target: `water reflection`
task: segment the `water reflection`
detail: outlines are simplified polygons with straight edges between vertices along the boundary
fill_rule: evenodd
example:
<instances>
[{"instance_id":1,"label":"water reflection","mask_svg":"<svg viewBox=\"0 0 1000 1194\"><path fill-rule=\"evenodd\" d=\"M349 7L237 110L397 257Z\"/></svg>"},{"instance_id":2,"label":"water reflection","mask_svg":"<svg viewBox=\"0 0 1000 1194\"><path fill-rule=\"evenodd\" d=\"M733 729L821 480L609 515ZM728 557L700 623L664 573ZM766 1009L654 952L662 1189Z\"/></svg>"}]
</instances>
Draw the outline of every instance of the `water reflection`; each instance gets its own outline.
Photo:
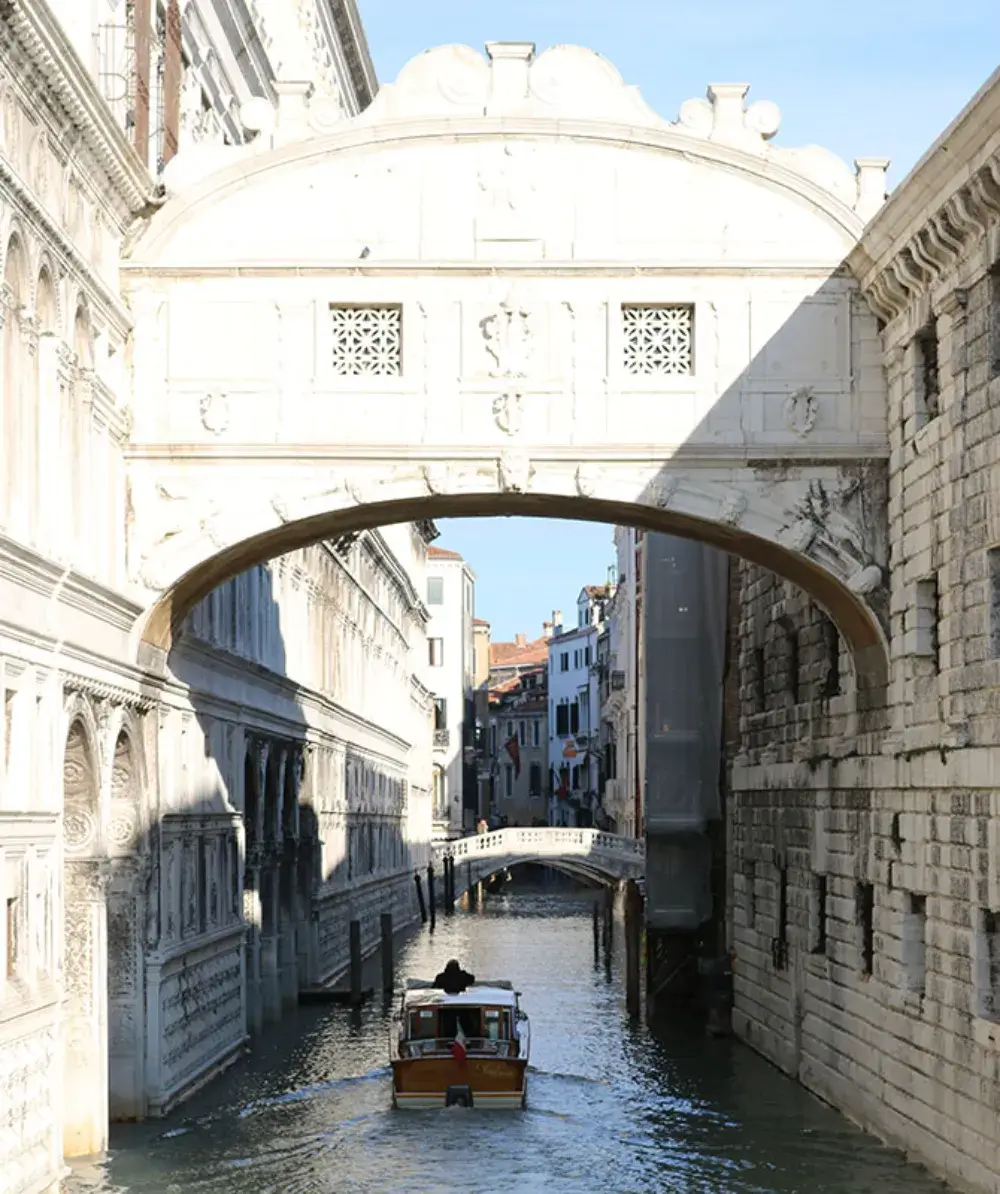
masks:
<instances>
[{"instance_id":1,"label":"water reflection","mask_svg":"<svg viewBox=\"0 0 1000 1194\"><path fill-rule=\"evenodd\" d=\"M453 955L482 978L512 978L532 1019L532 1054L527 1111L396 1112L391 1109L387 1058L391 1007L378 1000L356 1013L344 1008L301 1008L256 1046L254 1054L167 1120L115 1128L108 1162L76 1170L68 1190L111 1192L212 1191L221 1194L345 1194L356 1191L408 1194L536 1194L730 1193L928 1194L944 1187L824 1107L750 1051L679 1022L654 1036L626 1016L622 933L616 928L610 980L601 959L595 964L589 898L568 892L525 891L489 899L481 912L439 919L436 935L417 934L400 951L398 975L431 976Z\"/></svg>"}]
</instances>

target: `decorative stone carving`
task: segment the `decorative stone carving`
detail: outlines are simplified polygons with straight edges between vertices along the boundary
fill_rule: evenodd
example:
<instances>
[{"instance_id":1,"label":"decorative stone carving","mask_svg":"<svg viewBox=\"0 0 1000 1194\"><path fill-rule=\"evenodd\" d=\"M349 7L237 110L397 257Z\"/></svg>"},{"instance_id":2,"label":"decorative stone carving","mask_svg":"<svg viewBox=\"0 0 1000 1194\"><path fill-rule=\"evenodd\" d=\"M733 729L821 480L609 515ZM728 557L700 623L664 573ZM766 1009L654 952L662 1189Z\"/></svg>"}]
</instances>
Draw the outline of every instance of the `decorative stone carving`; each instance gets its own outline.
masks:
<instances>
[{"instance_id":1,"label":"decorative stone carving","mask_svg":"<svg viewBox=\"0 0 1000 1194\"><path fill-rule=\"evenodd\" d=\"M200 413L203 426L210 432L217 435L221 434L228 428L230 417L230 408L228 395L220 392L212 392L203 396L200 401Z\"/></svg>"},{"instance_id":2,"label":"decorative stone carving","mask_svg":"<svg viewBox=\"0 0 1000 1194\"><path fill-rule=\"evenodd\" d=\"M622 310L624 353L623 365L626 373L637 376L683 376L691 374L693 367L693 308L688 304L672 305L627 305Z\"/></svg>"},{"instance_id":3,"label":"decorative stone carving","mask_svg":"<svg viewBox=\"0 0 1000 1194\"><path fill-rule=\"evenodd\" d=\"M812 387L804 387L794 392L785 402L785 415L788 426L799 438L803 439L807 437L815 427L818 411L817 399Z\"/></svg>"},{"instance_id":4,"label":"decorative stone carving","mask_svg":"<svg viewBox=\"0 0 1000 1194\"><path fill-rule=\"evenodd\" d=\"M665 476L659 476L653 479L646 488L643 496L646 502L661 509L667 509L671 503L682 482L682 478L675 474L669 474Z\"/></svg>"},{"instance_id":5,"label":"decorative stone carving","mask_svg":"<svg viewBox=\"0 0 1000 1194\"><path fill-rule=\"evenodd\" d=\"M596 491L600 478L600 469L597 465L579 464L576 470L575 483L579 496L586 498L592 497Z\"/></svg>"},{"instance_id":6,"label":"decorative stone carving","mask_svg":"<svg viewBox=\"0 0 1000 1194\"><path fill-rule=\"evenodd\" d=\"M736 490L726 495L721 505L719 516L720 521L732 527L739 527L748 508L748 499L743 492Z\"/></svg>"},{"instance_id":7,"label":"decorative stone carving","mask_svg":"<svg viewBox=\"0 0 1000 1194\"><path fill-rule=\"evenodd\" d=\"M421 473L428 492L432 495L444 495L452 491L452 479L451 470L448 465L438 464L422 465Z\"/></svg>"},{"instance_id":8,"label":"decorative stone carving","mask_svg":"<svg viewBox=\"0 0 1000 1194\"><path fill-rule=\"evenodd\" d=\"M499 484L502 492L509 493L522 493L527 492L533 472L533 467L530 457L525 453L504 450L501 454L497 463Z\"/></svg>"},{"instance_id":9,"label":"decorative stone carving","mask_svg":"<svg viewBox=\"0 0 1000 1194\"><path fill-rule=\"evenodd\" d=\"M496 311L482 320L480 325L487 351L495 363L488 375L507 384L493 402L493 416L498 429L511 436L521 429L523 414L523 401L520 383L529 376L534 350L534 331L530 314L522 304L510 296L500 303Z\"/></svg>"}]
</instances>

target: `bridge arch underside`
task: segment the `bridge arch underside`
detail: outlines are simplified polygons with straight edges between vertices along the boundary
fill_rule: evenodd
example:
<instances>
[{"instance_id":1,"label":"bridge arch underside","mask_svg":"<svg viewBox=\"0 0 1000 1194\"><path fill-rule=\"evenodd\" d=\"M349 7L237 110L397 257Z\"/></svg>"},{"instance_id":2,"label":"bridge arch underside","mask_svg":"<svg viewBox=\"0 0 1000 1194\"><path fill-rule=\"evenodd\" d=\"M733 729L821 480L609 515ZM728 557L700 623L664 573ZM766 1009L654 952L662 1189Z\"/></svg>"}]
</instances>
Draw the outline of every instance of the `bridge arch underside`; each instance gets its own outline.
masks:
<instances>
[{"instance_id":1,"label":"bridge arch underside","mask_svg":"<svg viewBox=\"0 0 1000 1194\"><path fill-rule=\"evenodd\" d=\"M275 511L276 501L255 509L249 491L238 508L217 507L212 519L197 519L165 540L157 566L164 574L177 576L152 604L139 630L143 662L169 651L176 632L191 609L214 588L251 567L298 548L378 526L430 518L517 515L629 525L699 541L765 567L807 592L833 619L850 650L859 687L885 685L888 665L883 628L886 611L882 574L865 542L865 504L879 505L880 476L873 465L858 471L832 465L774 473L766 467L683 477L669 467L606 466L590 479L586 464L529 462L519 464L528 474L517 479L523 489L504 489L503 462L465 462L465 476L453 479L458 492L429 494L426 467L386 467L374 487L400 496L358 502L349 494L323 493L324 510L287 522ZM837 505L846 488L857 508L850 523ZM284 514L295 508L295 499L285 494ZM345 505L328 508L339 496Z\"/></svg>"},{"instance_id":2,"label":"bridge arch underside","mask_svg":"<svg viewBox=\"0 0 1000 1194\"><path fill-rule=\"evenodd\" d=\"M586 881L593 885L610 886L624 879L641 877L641 869L634 874L623 874L619 871L578 856L559 857L542 857L517 855L505 858L481 859L455 863L455 894L458 898L477 884L486 880L495 874L523 866L549 867L571 877Z\"/></svg>"}]
</instances>

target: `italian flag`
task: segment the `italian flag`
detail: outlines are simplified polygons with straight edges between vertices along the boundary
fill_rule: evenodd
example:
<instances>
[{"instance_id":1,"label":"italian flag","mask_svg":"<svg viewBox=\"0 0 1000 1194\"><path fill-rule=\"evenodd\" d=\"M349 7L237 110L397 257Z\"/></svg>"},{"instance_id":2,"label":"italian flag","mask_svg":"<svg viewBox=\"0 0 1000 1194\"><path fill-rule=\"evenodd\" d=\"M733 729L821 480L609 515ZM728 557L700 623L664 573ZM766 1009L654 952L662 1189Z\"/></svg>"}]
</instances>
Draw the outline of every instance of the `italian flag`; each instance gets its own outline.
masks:
<instances>
[{"instance_id":1,"label":"italian flag","mask_svg":"<svg viewBox=\"0 0 1000 1194\"><path fill-rule=\"evenodd\" d=\"M465 1062L467 1056L466 1043L467 1039L459 1023L454 1041L451 1047L451 1052L453 1059L460 1063Z\"/></svg>"}]
</instances>

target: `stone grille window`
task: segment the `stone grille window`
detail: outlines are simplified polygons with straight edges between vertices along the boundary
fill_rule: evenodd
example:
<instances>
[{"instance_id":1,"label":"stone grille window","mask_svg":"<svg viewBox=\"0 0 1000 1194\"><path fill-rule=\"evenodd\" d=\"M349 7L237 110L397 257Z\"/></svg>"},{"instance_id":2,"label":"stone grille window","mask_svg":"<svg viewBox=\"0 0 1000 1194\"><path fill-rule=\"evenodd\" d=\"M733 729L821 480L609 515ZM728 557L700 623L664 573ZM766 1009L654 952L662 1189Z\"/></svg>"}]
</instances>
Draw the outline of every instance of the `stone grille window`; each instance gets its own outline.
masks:
<instances>
[{"instance_id":1,"label":"stone grille window","mask_svg":"<svg viewBox=\"0 0 1000 1194\"><path fill-rule=\"evenodd\" d=\"M689 376L693 374L693 348L694 308L690 305L625 305L621 308L624 339L624 367L628 374L639 376Z\"/></svg>"},{"instance_id":2,"label":"stone grille window","mask_svg":"<svg viewBox=\"0 0 1000 1194\"><path fill-rule=\"evenodd\" d=\"M378 377L397 376L401 375L401 307L397 305L381 306L343 306L330 304L333 372L339 376L360 377L365 376Z\"/></svg>"}]
</instances>

